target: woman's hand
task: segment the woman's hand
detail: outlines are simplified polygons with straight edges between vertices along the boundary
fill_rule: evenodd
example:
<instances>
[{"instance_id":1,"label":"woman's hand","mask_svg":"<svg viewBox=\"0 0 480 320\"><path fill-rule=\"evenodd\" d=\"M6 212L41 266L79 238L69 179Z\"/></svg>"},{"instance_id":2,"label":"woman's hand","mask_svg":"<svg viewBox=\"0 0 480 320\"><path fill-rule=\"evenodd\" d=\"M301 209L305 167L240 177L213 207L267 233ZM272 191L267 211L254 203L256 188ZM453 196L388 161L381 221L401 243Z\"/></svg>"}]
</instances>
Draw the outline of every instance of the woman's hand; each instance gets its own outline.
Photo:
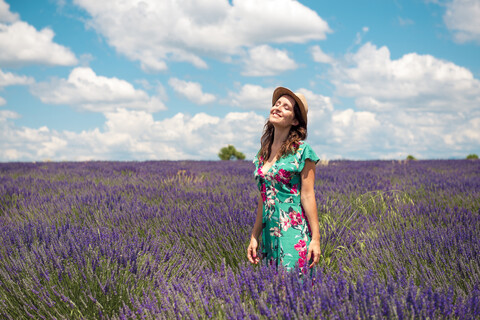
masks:
<instances>
[{"instance_id":1,"label":"woman's hand","mask_svg":"<svg viewBox=\"0 0 480 320\"><path fill-rule=\"evenodd\" d=\"M247 256L249 261L253 264L259 264L257 263L261 260L260 259L257 255L258 242L256 238L252 236L247 251Z\"/></svg>"},{"instance_id":2,"label":"woman's hand","mask_svg":"<svg viewBox=\"0 0 480 320\"><path fill-rule=\"evenodd\" d=\"M307 261L310 261L310 259L313 259L313 261L309 266L309 268L311 268L315 265L318 264L320 258L321 252L320 245L320 241L317 239L312 239L311 243L310 241L307 257Z\"/></svg>"}]
</instances>

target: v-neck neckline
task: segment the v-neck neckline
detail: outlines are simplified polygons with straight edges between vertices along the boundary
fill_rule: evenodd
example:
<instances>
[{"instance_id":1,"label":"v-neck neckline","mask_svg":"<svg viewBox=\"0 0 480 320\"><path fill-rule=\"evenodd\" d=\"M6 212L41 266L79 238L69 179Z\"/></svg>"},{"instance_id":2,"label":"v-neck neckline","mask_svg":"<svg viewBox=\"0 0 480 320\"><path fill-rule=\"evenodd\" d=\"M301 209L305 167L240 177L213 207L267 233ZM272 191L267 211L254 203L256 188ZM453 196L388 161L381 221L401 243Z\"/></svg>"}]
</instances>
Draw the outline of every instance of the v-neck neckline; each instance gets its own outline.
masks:
<instances>
[{"instance_id":1,"label":"v-neck neckline","mask_svg":"<svg viewBox=\"0 0 480 320\"><path fill-rule=\"evenodd\" d=\"M268 169L266 172L263 172L263 168L265 167L265 162L262 162L262 166L260 170L263 176L264 176L275 166L279 159L276 159Z\"/></svg>"}]
</instances>

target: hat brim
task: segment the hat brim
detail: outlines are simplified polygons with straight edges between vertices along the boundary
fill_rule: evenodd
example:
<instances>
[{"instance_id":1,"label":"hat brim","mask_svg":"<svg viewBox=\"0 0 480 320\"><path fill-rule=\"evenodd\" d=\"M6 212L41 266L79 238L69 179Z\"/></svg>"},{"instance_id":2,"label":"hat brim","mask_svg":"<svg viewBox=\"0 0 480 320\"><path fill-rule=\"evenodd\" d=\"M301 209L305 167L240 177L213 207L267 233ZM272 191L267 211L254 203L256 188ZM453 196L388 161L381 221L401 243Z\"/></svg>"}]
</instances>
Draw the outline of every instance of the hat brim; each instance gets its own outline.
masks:
<instances>
[{"instance_id":1,"label":"hat brim","mask_svg":"<svg viewBox=\"0 0 480 320\"><path fill-rule=\"evenodd\" d=\"M300 98L293 92L289 89L284 87L278 87L274 90L272 98L272 105L274 105L279 98L284 95L287 95L292 97L296 102L301 112L301 115L306 125L307 123L307 116L308 108Z\"/></svg>"}]
</instances>

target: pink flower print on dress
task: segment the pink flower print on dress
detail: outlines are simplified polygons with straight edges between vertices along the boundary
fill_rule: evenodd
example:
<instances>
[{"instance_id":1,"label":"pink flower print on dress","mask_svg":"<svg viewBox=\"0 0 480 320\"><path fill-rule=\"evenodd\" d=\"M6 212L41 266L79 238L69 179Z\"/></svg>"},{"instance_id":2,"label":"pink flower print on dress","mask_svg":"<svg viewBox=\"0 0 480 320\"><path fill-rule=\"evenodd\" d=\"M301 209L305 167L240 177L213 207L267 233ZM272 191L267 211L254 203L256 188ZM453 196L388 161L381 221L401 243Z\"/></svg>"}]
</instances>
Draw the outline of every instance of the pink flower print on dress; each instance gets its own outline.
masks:
<instances>
[{"instance_id":1,"label":"pink flower print on dress","mask_svg":"<svg viewBox=\"0 0 480 320\"><path fill-rule=\"evenodd\" d=\"M257 170L257 175L262 176L263 176L262 170L261 170L263 166L264 165L260 166L259 166Z\"/></svg>"},{"instance_id":2,"label":"pink flower print on dress","mask_svg":"<svg viewBox=\"0 0 480 320\"><path fill-rule=\"evenodd\" d=\"M307 249L306 242L304 240L300 239L298 243L294 245L295 250L300 251L298 252L306 251Z\"/></svg>"},{"instance_id":3,"label":"pink flower print on dress","mask_svg":"<svg viewBox=\"0 0 480 320\"><path fill-rule=\"evenodd\" d=\"M306 265L306 258L301 258L301 256L298 260L298 262L299 268L303 269Z\"/></svg>"},{"instance_id":4,"label":"pink flower print on dress","mask_svg":"<svg viewBox=\"0 0 480 320\"><path fill-rule=\"evenodd\" d=\"M290 172L283 169L280 169L275 176L275 180L278 182L285 184L289 183L289 182L291 178L291 174Z\"/></svg>"},{"instance_id":5,"label":"pink flower print on dress","mask_svg":"<svg viewBox=\"0 0 480 320\"><path fill-rule=\"evenodd\" d=\"M280 237L282 236L281 231L278 227L275 227L270 229L270 234L276 237Z\"/></svg>"},{"instance_id":6,"label":"pink flower print on dress","mask_svg":"<svg viewBox=\"0 0 480 320\"><path fill-rule=\"evenodd\" d=\"M295 226L303 224L302 214L293 210L289 212L290 221L292 226Z\"/></svg>"},{"instance_id":7,"label":"pink flower print on dress","mask_svg":"<svg viewBox=\"0 0 480 320\"><path fill-rule=\"evenodd\" d=\"M303 259L306 259L307 255L307 251L306 250L304 251L299 252L299 256Z\"/></svg>"},{"instance_id":8,"label":"pink flower print on dress","mask_svg":"<svg viewBox=\"0 0 480 320\"><path fill-rule=\"evenodd\" d=\"M287 217L280 217L280 223L283 231L287 231L291 226L290 219Z\"/></svg>"},{"instance_id":9,"label":"pink flower print on dress","mask_svg":"<svg viewBox=\"0 0 480 320\"><path fill-rule=\"evenodd\" d=\"M307 253L307 249L306 242L303 240L299 240L299 241L294 247L299 253L299 255L298 264L300 268L304 268L306 266L307 260L306 261Z\"/></svg>"},{"instance_id":10,"label":"pink flower print on dress","mask_svg":"<svg viewBox=\"0 0 480 320\"><path fill-rule=\"evenodd\" d=\"M261 190L262 201L265 202L267 198L266 195L266 186L267 185L263 184L262 183Z\"/></svg>"}]
</instances>

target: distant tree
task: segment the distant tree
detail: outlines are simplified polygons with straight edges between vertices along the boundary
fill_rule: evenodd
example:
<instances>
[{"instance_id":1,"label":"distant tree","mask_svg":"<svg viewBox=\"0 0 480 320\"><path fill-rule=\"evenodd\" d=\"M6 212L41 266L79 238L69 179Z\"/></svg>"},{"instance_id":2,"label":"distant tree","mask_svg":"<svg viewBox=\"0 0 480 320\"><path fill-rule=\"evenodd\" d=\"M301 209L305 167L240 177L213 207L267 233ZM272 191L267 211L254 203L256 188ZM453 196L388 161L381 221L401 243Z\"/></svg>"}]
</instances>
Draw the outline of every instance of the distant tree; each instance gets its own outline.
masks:
<instances>
[{"instance_id":1,"label":"distant tree","mask_svg":"<svg viewBox=\"0 0 480 320\"><path fill-rule=\"evenodd\" d=\"M479 159L478 155L476 154L469 154L466 158L466 159L470 159L474 160Z\"/></svg>"},{"instance_id":2,"label":"distant tree","mask_svg":"<svg viewBox=\"0 0 480 320\"><path fill-rule=\"evenodd\" d=\"M408 155L406 159L407 160L416 160L416 158L412 155Z\"/></svg>"},{"instance_id":3,"label":"distant tree","mask_svg":"<svg viewBox=\"0 0 480 320\"><path fill-rule=\"evenodd\" d=\"M223 147L218 154L219 158L222 160L231 160L236 158L238 160L243 160L245 159L245 155L241 152L237 151L235 147L232 145L228 145L227 147Z\"/></svg>"}]
</instances>

